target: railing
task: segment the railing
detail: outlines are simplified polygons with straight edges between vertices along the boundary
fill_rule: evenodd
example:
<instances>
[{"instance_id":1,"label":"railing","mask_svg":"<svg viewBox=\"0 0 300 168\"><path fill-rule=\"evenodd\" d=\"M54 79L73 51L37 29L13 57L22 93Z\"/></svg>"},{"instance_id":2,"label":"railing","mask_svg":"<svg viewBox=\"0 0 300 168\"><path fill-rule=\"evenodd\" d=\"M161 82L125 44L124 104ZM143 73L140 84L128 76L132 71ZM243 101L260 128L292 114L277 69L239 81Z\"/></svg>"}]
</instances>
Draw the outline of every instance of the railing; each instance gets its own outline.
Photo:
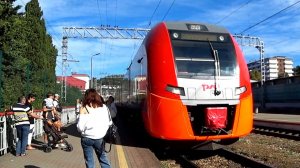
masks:
<instances>
[{"instance_id":1,"label":"railing","mask_svg":"<svg viewBox=\"0 0 300 168\"><path fill-rule=\"evenodd\" d=\"M5 154L11 151L16 145L16 132L15 123L14 125L15 120L14 116L12 112L7 112L9 113L0 113L0 156ZM61 121L63 125L74 122L76 119L75 108L73 107L67 107L69 108L64 108L61 114ZM44 131L43 128L43 124L42 120L35 120L34 135L35 139L43 135ZM42 115L42 114L41 110L35 110L35 111L38 115Z\"/></svg>"},{"instance_id":2,"label":"railing","mask_svg":"<svg viewBox=\"0 0 300 168\"><path fill-rule=\"evenodd\" d=\"M6 129L7 129L6 126L6 117L0 116L0 139L1 137L0 142L0 155L2 155L7 152L7 139L5 138L3 138L7 136L3 136L7 134Z\"/></svg>"}]
</instances>

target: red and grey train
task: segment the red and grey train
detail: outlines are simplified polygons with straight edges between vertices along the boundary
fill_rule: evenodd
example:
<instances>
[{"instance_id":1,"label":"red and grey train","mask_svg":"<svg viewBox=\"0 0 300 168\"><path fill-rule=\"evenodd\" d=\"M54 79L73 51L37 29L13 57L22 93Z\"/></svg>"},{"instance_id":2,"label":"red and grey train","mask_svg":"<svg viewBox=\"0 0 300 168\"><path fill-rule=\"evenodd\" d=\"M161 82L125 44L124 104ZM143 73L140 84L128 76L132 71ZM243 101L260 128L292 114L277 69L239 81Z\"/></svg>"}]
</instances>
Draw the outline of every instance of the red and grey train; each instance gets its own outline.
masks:
<instances>
[{"instance_id":1,"label":"red and grey train","mask_svg":"<svg viewBox=\"0 0 300 168\"><path fill-rule=\"evenodd\" d=\"M124 101L134 104L140 107L140 112L147 132L153 137L168 141L188 141L197 143L210 141L219 142L233 142L243 136L249 134L252 129L253 121L253 104L250 80L247 65L239 46L231 34L225 28L214 25L198 23L172 22L162 22L153 27L144 40L132 62L128 68L125 78L127 89L123 90L126 95Z\"/></svg>"}]
</instances>

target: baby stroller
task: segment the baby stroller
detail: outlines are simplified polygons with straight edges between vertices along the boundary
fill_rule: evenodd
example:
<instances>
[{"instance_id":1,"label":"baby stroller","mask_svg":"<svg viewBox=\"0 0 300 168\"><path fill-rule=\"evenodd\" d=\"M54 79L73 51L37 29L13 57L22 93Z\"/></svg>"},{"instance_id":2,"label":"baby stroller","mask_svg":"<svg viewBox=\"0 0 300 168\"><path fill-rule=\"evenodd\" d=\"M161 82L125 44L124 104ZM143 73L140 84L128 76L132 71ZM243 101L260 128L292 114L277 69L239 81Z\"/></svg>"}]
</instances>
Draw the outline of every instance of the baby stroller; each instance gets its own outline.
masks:
<instances>
[{"instance_id":1,"label":"baby stroller","mask_svg":"<svg viewBox=\"0 0 300 168\"><path fill-rule=\"evenodd\" d=\"M62 133L58 131L56 127L55 126L55 122L53 122L53 124L48 123L48 122L45 118L43 121L44 126L44 130L47 136L48 142L47 144L43 145L43 148L44 152L49 153L51 152L53 148L58 148L56 147L60 146L60 148L66 151L70 151L69 152L73 150L73 146L64 139L69 137L67 136L69 135L62 135Z\"/></svg>"}]
</instances>

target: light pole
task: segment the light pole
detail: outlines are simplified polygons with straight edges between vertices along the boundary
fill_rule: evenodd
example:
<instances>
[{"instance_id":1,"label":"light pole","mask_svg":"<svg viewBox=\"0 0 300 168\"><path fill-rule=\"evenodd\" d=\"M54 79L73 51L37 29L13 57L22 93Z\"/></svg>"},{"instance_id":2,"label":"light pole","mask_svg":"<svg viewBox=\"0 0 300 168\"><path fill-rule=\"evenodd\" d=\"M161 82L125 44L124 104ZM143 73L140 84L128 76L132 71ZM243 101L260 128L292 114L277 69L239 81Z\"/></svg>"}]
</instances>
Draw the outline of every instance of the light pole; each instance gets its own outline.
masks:
<instances>
[{"instance_id":1,"label":"light pole","mask_svg":"<svg viewBox=\"0 0 300 168\"><path fill-rule=\"evenodd\" d=\"M108 74L106 73L99 73L100 77L100 93L101 97L103 93L102 90L102 83L103 77L100 76L103 75L104 75L104 77Z\"/></svg>"},{"instance_id":2,"label":"light pole","mask_svg":"<svg viewBox=\"0 0 300 168\"><path fill-rule=\"evenodd\" d=\"M93 69L92 62L93 62L92 59L93 57L101 54L102 53L98 53L91 56L91 81L90 88L94 87L93 86L93 82L92 69Z\"/></svg>"}]
</instances>

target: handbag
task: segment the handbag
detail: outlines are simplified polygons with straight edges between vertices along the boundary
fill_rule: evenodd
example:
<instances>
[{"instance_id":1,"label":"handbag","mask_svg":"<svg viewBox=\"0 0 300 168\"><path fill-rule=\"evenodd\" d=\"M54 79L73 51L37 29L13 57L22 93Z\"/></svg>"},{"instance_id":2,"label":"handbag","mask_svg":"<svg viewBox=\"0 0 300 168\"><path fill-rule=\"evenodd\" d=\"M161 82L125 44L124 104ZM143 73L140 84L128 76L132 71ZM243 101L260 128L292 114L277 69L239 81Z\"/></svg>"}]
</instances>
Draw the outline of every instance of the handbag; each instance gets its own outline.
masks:
<instances>
[{"instance_id":1,"label":"handbag","mask_svg":"<svg viewBox=\"0 0 300 168\"><path fill-rule=\"evenodd\" d=\"M112 121L112 120L109 108L107 108L108 112L109 120L110 123L111 121L111 124L108 129L105 136L103 138L104 142L103 140L104 151L107 153L111 151L111 147L112 143L115 143L117 138L117 127ZM105 143L109 143L110 145L109 149L107 151L105 148Z\"/></svg>"}]
</instances>

